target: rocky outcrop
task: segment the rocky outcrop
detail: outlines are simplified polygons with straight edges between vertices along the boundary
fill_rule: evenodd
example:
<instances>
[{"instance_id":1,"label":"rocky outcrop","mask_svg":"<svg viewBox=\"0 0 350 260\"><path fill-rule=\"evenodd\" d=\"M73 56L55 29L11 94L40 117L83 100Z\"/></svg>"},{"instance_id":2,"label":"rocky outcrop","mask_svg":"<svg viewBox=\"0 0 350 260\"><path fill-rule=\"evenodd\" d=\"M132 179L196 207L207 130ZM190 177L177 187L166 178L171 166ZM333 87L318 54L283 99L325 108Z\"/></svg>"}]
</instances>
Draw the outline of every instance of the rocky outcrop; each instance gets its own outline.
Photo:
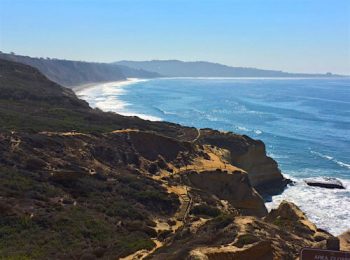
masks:
<instances>
[{"instance_id":1,"label":"rocky outcrop","mask_svg":"<svg viewBox=\"0 0 350 260\"><path fill-rule=\"evenodd\" d=\"M186 173L191 185L196 188L199 188L212 194L219 198L221 200L226 200L243 215L252 215L261 217L267 215L267 210L261 197L251 186L249 181L248 176L245 172L238 171L232 172L215 170L217 171L190 172Z\"/></svg>"},{"instance_id":2,"label":"rocky outcrop","mask_svg":"<svg viewBox=\"0 0 350 260\"><path fill-rule=\"evenodd\" d=\"M266 221L284 228L284 229L292 234L298 234L298 236L303 238L309 241L313 241L312 247L324 249L335 250L339 250L339 239L333 236L325 230L317 228L315 224L308 220L304 213L294 204L286 201L282 201L278 208L273 210L265 217L265 221Z\"/></svg>"},{"instance_id":3,"label":"rocky outcrop","mask_svg":"<svg viewBox=\"0 0 350 260\"><path fill-rule=\"evenodd\" d=\"M296 205L286 201L282 201L277 209L272 209L270 213L266 216L265 220L268 222L286 228L284 229L293 233L297 233L304 237L311 238L316 234L317 230L316 226L306 218L305 214L299 209Z\"/></svg>"},{"instance_id":4,"label":"rocky outcrop","mask_svg":"<svg viewBox=\"0 0 350 260\"><path fill-rule=\"evenodd\" d=\"M249 179L253 187L262 194L274 194L282 191L288 182L281 173L276 162L272 158L267 156L264 143L260 140L256 140L244 135L238 135L231 133L225 133L208 129L201 129L201 136L199 140L202 143L208 144L229 150L231 154L231 163L244 170L248 173Z\"/></svg>"},{"instance_id":5,"label":"rocky outcrop","mask_svg":"<svg viewBox=\"0 0 350 260\"><path fill-rule=\"evenodd\" d=\"M345 251L350 251L350 230L349 230L345 232L338 236L338 237L340 241L340 250Z\"/></svg>"},{"instance_id":6,"label":"rocky outcrop","mask_svg":"<svg viewBox=\"0 0 350 260\"><path fill-rule=\"evenodd\" d=\"M179 237L171 244L156 251L152 259L206 259L210 260L223 259L272 259L276 260L285 259L296 259L302 248L307 247L327 248L328 241L335 239L333 236L321 230L317 229L315 225L308 220L302 212L293 203L283 202L280 207L270 213L263 219L250 216L238 216L231 218L218 217L212 220L208 221L192 233L187 233L186 237Z\"/></svg>"}]
</instances>

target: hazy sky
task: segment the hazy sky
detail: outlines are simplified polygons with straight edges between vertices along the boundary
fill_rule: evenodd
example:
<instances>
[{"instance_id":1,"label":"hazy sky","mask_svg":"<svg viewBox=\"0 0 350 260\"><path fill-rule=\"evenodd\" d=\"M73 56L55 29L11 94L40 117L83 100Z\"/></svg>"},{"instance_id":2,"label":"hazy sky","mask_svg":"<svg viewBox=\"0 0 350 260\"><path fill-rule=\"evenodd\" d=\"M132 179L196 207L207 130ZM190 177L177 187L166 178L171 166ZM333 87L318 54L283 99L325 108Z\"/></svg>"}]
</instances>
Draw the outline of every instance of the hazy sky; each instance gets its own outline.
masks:
<instances>
[{"instance_id":1,"label":"hazy sky","mask_svg":"<svg viewBox=\"0 0 350 260\"><path fill-rule=\"evenodd\" d=\"M215 0L209 1L199 0L47 0L0 0L0 51L11 52L32 56L53 57L80 60L108 62L125 59L136 60L163 59L202 60L224 63L228 65L282 70L293 72L329 72L350 74L350 0Z\"/></svg>"}]
</instances>

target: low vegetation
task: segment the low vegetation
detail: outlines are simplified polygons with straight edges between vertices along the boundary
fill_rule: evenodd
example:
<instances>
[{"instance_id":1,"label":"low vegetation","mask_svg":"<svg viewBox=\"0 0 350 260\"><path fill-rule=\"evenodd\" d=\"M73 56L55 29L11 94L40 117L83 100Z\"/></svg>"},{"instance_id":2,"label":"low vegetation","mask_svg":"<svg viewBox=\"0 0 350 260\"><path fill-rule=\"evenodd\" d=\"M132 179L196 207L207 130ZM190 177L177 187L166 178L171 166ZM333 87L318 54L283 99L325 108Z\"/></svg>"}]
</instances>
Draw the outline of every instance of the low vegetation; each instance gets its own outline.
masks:
<instances>
[{"instance_id":1,"label":"low vegetation","mask_svg":"<svg viewBox=\"0 0 350 260\"><path fill-rule=\"evenodd\" d=\"M146 179L138 178L130 173L124 172L123 176L132 181L133 185L117 180L111 185L104 181L91 177L83 177L73 186L67 187L61 184L43 181L44 177L34 173L23 171L18 171L11 168L1 167L0 172L0 230L0 259L48 259L54 257L70 258L79 257L84 254L93 255L103 254L115 257L124 256L141 249L150 249L155 246L151 238L158 236L152 227L156 224L150 218L152 214L169 214L175 212L179 203L176 198L168 195L159 185ZM56 252L59 247L61 252ZM148 203L151 199L152 203Z\"/></svg>"},{"instance_id":2,"label":"low vegetation","mask_svg":"<svg viewBox=\"0 0 350 260\"><path fill-rule=\"evenodd\" d=\"M210 206L206 204L201 204L193 207L190 213L196 215L200 215L212 217L216 217L220 215L221 213L221 212L218 208L211 206Z\"/></svg>"}]
</instances>

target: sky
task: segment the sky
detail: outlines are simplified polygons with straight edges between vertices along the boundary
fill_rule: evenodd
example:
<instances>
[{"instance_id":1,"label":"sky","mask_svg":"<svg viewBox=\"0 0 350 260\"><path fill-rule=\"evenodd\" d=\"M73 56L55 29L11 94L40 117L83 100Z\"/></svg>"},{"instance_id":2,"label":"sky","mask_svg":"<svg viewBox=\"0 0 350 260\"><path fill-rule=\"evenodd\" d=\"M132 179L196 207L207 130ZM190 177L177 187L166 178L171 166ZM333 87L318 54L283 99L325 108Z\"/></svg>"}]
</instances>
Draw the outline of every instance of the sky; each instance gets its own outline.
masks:
<instances>
[{"instance_id":1,"label":"sky","mask_svg":"<svg viewBox=\"0 0 350 260\"><path fill-rule=\"evenodd\" d=\"M175 0L0 0L0 51L38 57L62 58L76 60L107 62L126 60L175 59L189 61L202 60L216 62L234 66L281 70L291 72L307 72L323 73L328 72L350 75L350 0Z\"/></svg>"}]
</instances>

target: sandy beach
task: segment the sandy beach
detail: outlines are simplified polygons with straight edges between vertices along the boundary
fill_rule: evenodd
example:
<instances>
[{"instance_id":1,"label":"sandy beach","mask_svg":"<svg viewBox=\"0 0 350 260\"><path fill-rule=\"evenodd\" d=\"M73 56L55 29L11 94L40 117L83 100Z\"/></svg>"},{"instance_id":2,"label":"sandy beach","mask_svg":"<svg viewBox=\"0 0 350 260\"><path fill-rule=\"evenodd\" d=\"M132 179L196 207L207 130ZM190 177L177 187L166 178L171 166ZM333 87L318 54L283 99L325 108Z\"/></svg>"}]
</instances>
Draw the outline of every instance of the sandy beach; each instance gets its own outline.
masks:
<instances>
[{"instance_id":1,"label":"sandy beach","mask_svg":"<svg viewBox=\"0 0 350 260\"><path fill-rule=\"evenodd\" d=\"M153 121L161 121L162 118L157 117L140 113L136 113L128 109L129 104L121 100L118 98L126 92L122 87L140 82L147 81L147 79L133 78L127 78L126 80L120 81L109 82L101 83L91 83L78 86L74 87L73 90L79 98L85 100L89 103L91 107L100 109L107 112L115 112L122 115L129 116L137 116L143 119Z\"/></svg>"},{"instance_id":2,"label":"sandy beach","mask_svg":"<svg viewBox=\"0 0 350 260\"><path fill-rule=\"evenodd\" d=\"M110 86L117 87L124 86L130 84L136 83L139 82L144 81L144 79L134 78L128 78L125 80L117 81L101 82L89 83L76 86L72 87L72 90L78 95L84 90L91 89L89 88L106 87Z\"/></svg>"}]
</instances>

